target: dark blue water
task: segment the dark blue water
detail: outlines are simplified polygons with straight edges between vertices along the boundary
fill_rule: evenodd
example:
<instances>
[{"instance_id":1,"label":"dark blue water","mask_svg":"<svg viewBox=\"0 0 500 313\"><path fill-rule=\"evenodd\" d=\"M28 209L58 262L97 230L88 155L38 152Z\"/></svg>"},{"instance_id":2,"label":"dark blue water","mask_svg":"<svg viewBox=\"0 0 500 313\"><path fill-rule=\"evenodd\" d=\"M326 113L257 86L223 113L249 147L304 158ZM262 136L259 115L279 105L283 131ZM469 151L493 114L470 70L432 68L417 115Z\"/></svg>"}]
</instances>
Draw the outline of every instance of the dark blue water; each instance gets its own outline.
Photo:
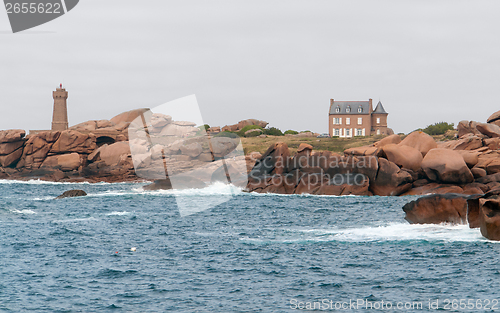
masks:
<instances>
[{"instance_id":1,"label":"dark blue water","mask_svg":"<svg viewBox=\"0 0 500 313\"><path fill-rule=\"evenodd\" d=\"M474 306L500 298L500 245L483 239L478 230L470 230L465 226L435 225L407 225L401 207L415 197L349 197L287 196L246 194L226 186L214 186L202 192L192 191L183 194L199 201L210 198L236 194L230 201L208 210L183 217L179 213L174 192L142 192L139 184L55 184L34 182L28 183L0 181L0 312L17 312L295 312L316 302L317 311L338 311L333 306L337 303L364 301L372 305L392 303L392 310L385 307L384 312L405 311L434 312L427 303L437 300L441 311L445 309L446 299L456 299L473 300ZM90 196L58 200L51 199L67 189L84 189ZM396 309L398 304L416 303L412 310ZM500 310L492 301L483 311ZM351 307L348 311L365 311L360 307ZM457 307L460 312L474 311Z\"/></svg>"}]
</instances>

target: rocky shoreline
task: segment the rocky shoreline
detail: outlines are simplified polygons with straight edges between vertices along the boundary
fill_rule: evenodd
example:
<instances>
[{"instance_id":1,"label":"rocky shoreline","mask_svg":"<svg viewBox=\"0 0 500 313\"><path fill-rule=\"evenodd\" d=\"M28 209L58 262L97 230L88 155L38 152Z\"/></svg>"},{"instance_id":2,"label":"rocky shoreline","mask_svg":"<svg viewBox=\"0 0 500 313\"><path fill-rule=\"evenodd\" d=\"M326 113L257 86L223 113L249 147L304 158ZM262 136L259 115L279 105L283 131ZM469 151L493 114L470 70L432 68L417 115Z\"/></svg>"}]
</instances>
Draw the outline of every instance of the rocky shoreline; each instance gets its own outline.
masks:
<instances>
[{"instance_id":1,"label":"rocky shoreline","mask_svg":"<svg viewBox=\"0 0 500 313\"><path fill-rule=\"evenodd\" d=\"M406 219L412 223L467 223L472 227L480 227L483 236L500 241L500 111L495 113L484 123L461 121L458 125L458 139L437 142L430 136L420 131L413 132L406 136L390 135L368 146L347 149L341 154L325 151L315 151L310 144L302 143L293 156L284 142L273 143L263 155L256 152L234 157L234 166L222 165L221 160L235 149L238 143L224 137L212 137L208 147L204 142L189 136L199 131L192 123L172 120L169 116L151 113L148 108L121 113L109 120L88 121L74 126L64 131L38 131L27 136L24 130L17 129L0 131L0 179L28 180L33 179L63 182L136 182L153 181L146 189L171 189L172 185L167 175L165 179L146 179L135 171L143 168L146 172L153 164L174 174L186 172L201 164L203 181L231 181L230 176L239 178L236 182L248 192L288 194L384 196L429 195L405 205ZM129 138L129 127L136 118L146 113L152 115L148 136L171 139L163 144L147 147L143 145L135 146L145 150L132 157L131 148L138 139ZM186 186L206 186L188 174L181 177ZM242 126L257 121L249 120L234 125ZM154 150L162 151L156 156L152 155ZM169 151L169 158L165 157L164 152Z\"/></svg>"}]
</instances>

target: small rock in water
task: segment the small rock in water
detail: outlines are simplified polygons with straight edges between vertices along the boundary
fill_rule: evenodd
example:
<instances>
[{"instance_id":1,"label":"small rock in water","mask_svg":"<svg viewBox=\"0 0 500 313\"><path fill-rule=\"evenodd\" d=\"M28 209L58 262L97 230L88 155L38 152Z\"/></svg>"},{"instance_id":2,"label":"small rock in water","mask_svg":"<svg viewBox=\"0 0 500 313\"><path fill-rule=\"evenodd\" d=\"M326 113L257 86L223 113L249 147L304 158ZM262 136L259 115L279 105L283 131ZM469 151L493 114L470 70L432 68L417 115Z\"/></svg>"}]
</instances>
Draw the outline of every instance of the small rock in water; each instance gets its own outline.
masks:
<instances>
[{"instance_id":1,"label":"small rock in water","mask_svg":"<svg viewBox=\"0 0 500 313\"><path fill-rule=\"evenodd\" d=\"M65 191L64 193L54 199L60 199L64 198L73 197L86 196L87 194L85 191L81 190L68 190L70 191Z\"/></svg>"}]
</instances>

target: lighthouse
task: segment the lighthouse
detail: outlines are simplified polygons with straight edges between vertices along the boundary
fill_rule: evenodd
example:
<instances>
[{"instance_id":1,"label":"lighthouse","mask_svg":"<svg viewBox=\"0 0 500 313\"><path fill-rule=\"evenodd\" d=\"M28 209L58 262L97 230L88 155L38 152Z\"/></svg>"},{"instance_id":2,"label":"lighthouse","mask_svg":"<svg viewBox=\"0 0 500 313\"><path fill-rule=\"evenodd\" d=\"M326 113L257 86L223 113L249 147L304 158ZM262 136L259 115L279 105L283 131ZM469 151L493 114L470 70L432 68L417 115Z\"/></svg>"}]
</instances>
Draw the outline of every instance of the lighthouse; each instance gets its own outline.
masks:
<instances>
[{"instance_id":1,"label":"lighthouse","mask_svg":"<svg viewBox=\"0 0 500 313\"><path fill-rule=\"evenodd\" d=\"M62 86L60 83L60 88L56 88L56 91L53 91L54 106L53 107L52 130L55 131L62 131L68 129L68 125L67 104L68 93Z\"/></svg>"}]
</instances>

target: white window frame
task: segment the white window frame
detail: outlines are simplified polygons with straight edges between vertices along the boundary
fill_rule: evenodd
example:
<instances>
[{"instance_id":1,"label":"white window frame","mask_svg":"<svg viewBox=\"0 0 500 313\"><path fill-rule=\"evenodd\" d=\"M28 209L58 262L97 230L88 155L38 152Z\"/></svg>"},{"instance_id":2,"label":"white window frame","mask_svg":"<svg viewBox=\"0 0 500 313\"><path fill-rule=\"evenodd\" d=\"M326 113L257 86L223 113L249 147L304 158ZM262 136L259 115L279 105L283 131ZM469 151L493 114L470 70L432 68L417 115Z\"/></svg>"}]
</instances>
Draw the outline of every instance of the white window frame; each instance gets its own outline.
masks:
<instances>
[{"instance_id":1,"label":"white window frame","mask_svg":"<svg viewBox=\"0 0 500 313\"><path fill-rule=\"evenodd\" d=\"M362 113L363 112L363 108L362 107L358 107L358 113Z\"/></svg>"},{"instance_id":2,"label":"white window frame","mask_svg":"<svg viewBox=\"0 0 500 313\"><path fill-rule=\"evenodd\" d=\"M362 125L362 117L358 117L358 122L357 120L358 125Z\"/></svg>"},{"instance_id":3,"label":"white window frame","mask_svg":"<svg viewBox=\"0 0 500 313\"><path fill-rule=\"evenodd\" d=\"M350 129L346 128L348 129L345 129L345 135L346 137L350 137Z\"/></svg>"},{"instance_id":4,"label":"white window frame","mask_svg":"<svg viewBox=\"0 0 500 313\"><path fill-rule=\"evenodd\" d=\"M346 125L350 125L350 118L346 118Z\"/></svg>"},{"instance_id":5,"label":"white window frame","mask_svg":"<svg viewBox=\"0 0 500 313\"><path fill-rule=\"evenodd\" d=\"M340 136L340 132L338 128L334 129L334 136Z\"/></svg>"},{"instance_id":6,"label":"white window frame","mask_svg":"<svg viewBox=\"0 0 500 313\"><path fill-rule=\"evenodd\" d=\"M376 123L379 124L380 124L380 119L378 116L376 119Z\"/></svg>"},{"instance_id":7,"label":"white window frame","mask_svg":"<svg viewBox=\"0 0 500 313\"><path fill-rule=\"evenodd\" d=\"M380 129L377 129L376 132L377 135L380 135Z\"/></svg>"},{"instance_id":8,"label":"white window frame","mask_svg":"<svg viewBox=\"0 0 500 313\"><path fill-rule=\"evenodd\" d=\"M346 113L350 113L351 112L351 108L352 107L348 106L346 108Z\"/></svg>"}]
</instances>

